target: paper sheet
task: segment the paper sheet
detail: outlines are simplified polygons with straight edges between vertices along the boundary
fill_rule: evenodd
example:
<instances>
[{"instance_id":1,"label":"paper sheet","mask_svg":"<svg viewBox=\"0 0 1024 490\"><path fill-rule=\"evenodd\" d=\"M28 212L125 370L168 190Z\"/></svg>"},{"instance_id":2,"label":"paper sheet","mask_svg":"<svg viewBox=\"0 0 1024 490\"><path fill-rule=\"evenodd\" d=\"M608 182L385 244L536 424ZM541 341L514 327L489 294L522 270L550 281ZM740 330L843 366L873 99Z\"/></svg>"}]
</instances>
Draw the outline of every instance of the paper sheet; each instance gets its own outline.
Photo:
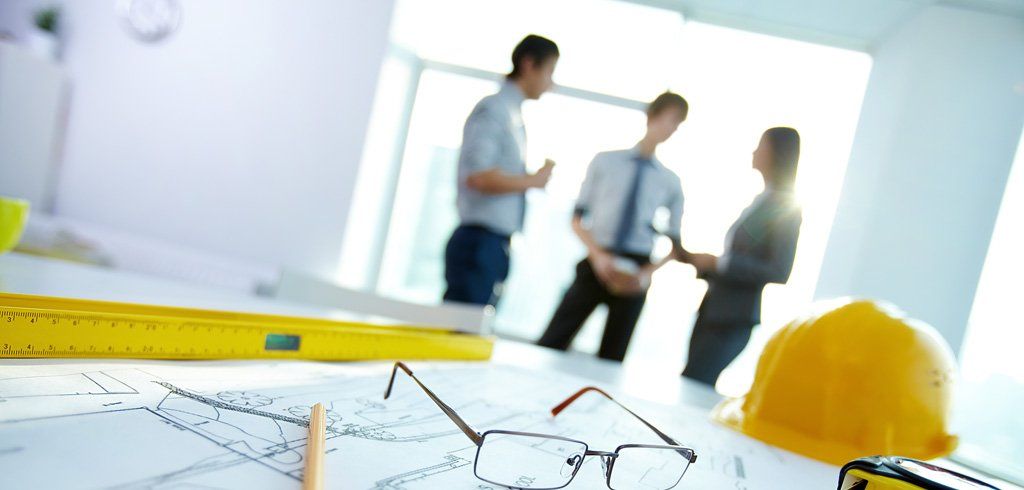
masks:
<instances>
[{"instance_id":1,"label":"paper sheet","mask_svg":"<svg viewBox=\"0 0 1024 490\"><path fill-rule=\"evenodd\" d=\"M500 489L473 476L475 446L410 379L400 372L391 399L382 398L391 366L387 363L237 362L197 362L3 361L0 365L0 488L149 488L153 489L218 488L300 488L309 410L314 403L323 402L328 409L328 437L325 463L327 488L369 490ZM625 443L662 444L648 428L599 395L586 395L555 419L547 410L589 382L577 377L483 363L410 363L417 376L479 431L502 429L555 434L587 442L591 449L611 451ZM834 489L838 469L766 445L710 423L705 412L686 407L667 407L622 397L622 402L672 436L695 449L699 455L677 488L712 489ZM599 459L590 457L568 488L606 488Z\"/></svg>"}]
</instances>

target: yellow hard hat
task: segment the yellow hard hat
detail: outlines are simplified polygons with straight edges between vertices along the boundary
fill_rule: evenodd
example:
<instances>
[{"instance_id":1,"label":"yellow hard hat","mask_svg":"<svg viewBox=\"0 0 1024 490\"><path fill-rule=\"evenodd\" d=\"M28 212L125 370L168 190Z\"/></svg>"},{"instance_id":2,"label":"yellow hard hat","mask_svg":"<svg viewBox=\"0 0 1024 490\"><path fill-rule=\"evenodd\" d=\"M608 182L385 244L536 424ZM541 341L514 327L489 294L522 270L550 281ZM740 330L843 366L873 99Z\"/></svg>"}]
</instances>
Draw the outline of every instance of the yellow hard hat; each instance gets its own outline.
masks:
<instances>
[{"instance_id":1,"label":"yellow hard hat","mask_svg":"<svg viewBox=\"0 0 1024 490\"><path fill-rule=\"evenodd\" d=\"M878 454L898 454L913 458L928 459L948 454L957 446L957 438L947 433L947 416L951 401L951 385L955 372L955 363L950 347L931 326L909 319L892 306L869 301L844 301L840 306L790 323L774 334L767 344L759 360L751 390L743 397L722 401L711 413L715 420L757 439L826 462L839 465L856 458Z\"/></svg>"}]
</instances>

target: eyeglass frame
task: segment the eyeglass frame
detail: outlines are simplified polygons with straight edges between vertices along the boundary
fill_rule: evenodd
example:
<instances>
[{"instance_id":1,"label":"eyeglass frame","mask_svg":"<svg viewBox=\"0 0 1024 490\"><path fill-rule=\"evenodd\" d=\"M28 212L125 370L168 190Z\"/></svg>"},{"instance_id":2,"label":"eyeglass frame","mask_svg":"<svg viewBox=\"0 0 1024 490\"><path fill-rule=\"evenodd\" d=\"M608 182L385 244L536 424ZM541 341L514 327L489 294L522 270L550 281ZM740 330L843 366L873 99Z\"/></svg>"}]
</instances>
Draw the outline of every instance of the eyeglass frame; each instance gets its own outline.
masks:
<instances>
[{"instance_id":1,"label":"eyeglass frame","mask_svg":"<svg viewBox=\"0 0 1024 490\"><path fill-rule=\"evenodd\" d=\"M458 415L456 411L445 403L416 377L410 368L400 361L396 361L383 397L386 401L390 396L399 368L416 382L428 396L477 447L474 459L474 476L483 481L507 487L509 483L499 483L480 477L477 471L477 462L486 436L490 434L502 434L554 439L581 444L585 448L583 454L576 463L571 475L566 483L557 487L537 488L533 490L556 490L566 487L572 482L587 456L596 456L602 458L606 483L609 489L615 490L611 485L612 470L621 450L633 448L662 449L670 449L679 451L687 460L687 465L676 484L681 481L690 465L697 461L696 450L682 445L599 388L592 386L586 386L550 410L553 418L587 392L595 392L602 395L633 416L658 435L667 445L631 444L620 445L613 451L603 451L591 450L589 444L582 441L555 435L496 429L486 431L482 433L476 431Z\"/></svg>"}]
</instances>

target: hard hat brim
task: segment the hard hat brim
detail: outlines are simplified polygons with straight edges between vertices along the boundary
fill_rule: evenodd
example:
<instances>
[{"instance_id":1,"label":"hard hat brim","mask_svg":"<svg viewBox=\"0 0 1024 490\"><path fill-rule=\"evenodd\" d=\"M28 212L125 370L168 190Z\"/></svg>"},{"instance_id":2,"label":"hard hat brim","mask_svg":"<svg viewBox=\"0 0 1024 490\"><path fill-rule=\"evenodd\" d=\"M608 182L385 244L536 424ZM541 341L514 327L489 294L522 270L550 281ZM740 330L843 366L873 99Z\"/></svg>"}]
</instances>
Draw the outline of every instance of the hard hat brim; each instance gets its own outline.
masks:
<instances>
[{"instance_id":1,"label":"hard hat brim","mask_svg":"<svg viewBox=\"0 0 1024 490\"><path fill-rule=\"evenodd\" d=\"M937 440L929 447L864 448L811 436L767 421L746 417L745 407L746 397L724 399L711 411L711 418L718 423L758 440L816 460L839 466L857 458L879 454L898 454L908 457L925 460L948 455L956 448L958 441L956 436L947 435Z\"/></svg>"}]
</instances>

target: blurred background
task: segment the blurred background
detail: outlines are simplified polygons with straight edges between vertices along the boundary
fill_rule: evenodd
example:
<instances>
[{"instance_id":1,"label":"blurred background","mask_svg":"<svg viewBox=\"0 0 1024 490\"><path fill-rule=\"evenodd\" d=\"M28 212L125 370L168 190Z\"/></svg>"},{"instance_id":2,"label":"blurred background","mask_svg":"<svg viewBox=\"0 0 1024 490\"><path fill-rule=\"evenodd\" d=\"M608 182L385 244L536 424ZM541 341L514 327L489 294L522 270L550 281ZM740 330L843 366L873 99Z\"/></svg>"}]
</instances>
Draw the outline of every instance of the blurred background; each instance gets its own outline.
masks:
<instances>
[{"instance_id":1,"label":"blurred background","mask_svg":"<svg viewBox=\"0 0 1024 490\"><path fill-rule=\"evenodd\" d=\"M725 372L716 389L739 395L749 386L758 354L772 332L819 300L852 295L890 301L937 328L958 353L962 377L956 414L962 441L957 458L1005 477L1024 481L1024 362L1024 321L1014 307L1022 292L1024 233L1024 0L307 0L279 1L205 0L0 0L0 195L28 198L33 212L18 252L56 257L255 294L271 290L283 271L305 273L357 291L414 304L437 304L444 290L443 249L456 224L455 173L464 120L478 99L497 90L516 42L530 32L552 38L562 50L553 92L524 106L531 169L551 158L559 163L548 189L530 193L525 233L513 239L513 268L493 326L499 336L533 342L543 330L585 250L568 227L575 197L590 159L598 151L632 146L642 135L645 104L666 89L682 94L690 103L689 118L658 155L681 178L686 201L682 235L687 248L719 254L728 227L762 186L750 167L750 154L767 126L793 126L804 141L797 191L805 216L790 283L768 286L762 320L745 352ZM624 366L639 384L676 376L684 363L687 339L705 286L686 265L673 264L658 272ZM574 350L596 352L604 317L599 311L576 340Z\"/></svg>"}]
</instances>

